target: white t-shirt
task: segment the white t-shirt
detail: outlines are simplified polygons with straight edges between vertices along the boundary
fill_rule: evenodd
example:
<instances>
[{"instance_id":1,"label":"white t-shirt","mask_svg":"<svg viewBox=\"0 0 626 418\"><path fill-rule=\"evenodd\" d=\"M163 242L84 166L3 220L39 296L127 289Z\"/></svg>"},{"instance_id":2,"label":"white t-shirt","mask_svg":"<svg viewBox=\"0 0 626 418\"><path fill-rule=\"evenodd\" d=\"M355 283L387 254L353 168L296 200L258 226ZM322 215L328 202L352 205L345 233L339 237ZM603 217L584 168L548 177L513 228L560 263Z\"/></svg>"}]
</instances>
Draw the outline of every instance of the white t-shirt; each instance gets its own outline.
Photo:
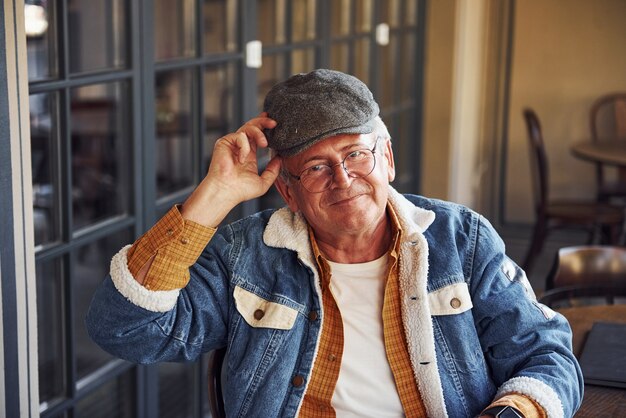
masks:
<instances>
[{"instance_id":1,"label":"white t-shirt","mask_svg":"<svg viewBox=\"0 0 626 418\"><path fill-rule=\"evenodd\" d=\"M361 417L392 418L404 417L404 413L386 353L384 342L382 312L386 279L388 256L386 255L374 261L356 264L344 264L329 262L332 274L330 284L330 288L341 313L343 321L344 347L340 372L331 403L339 417Z\"/></svg>"}]
</instances>

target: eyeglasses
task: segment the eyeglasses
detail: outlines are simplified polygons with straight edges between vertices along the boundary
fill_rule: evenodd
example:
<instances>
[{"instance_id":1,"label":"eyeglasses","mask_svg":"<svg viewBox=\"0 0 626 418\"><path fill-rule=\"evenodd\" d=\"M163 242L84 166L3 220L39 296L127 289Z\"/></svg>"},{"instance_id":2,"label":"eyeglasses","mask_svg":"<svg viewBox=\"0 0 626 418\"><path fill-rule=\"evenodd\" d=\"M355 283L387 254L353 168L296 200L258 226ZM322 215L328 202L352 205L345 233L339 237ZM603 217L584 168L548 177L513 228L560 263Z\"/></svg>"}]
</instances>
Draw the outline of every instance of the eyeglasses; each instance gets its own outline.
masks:
<instances>
[{"instance_id":1,"label":"eyeglasses","mask_svg":"<svg viewBox=\"0 0 626 418\"><path fill-rule=\"evenodd\" d=\"M333 181L335 167L340 165L350 178L360 178L368 176L374 170L376 163L375 153L379 138L378 137L372 149L361 149L352 151L340 162L334 165L322 164L317 164L303 169L298 175L294 175L288 172L289 176L299 181L305 189L311 193L320 193L328 189L331 185Z\"/></svg>"}]
</instances>

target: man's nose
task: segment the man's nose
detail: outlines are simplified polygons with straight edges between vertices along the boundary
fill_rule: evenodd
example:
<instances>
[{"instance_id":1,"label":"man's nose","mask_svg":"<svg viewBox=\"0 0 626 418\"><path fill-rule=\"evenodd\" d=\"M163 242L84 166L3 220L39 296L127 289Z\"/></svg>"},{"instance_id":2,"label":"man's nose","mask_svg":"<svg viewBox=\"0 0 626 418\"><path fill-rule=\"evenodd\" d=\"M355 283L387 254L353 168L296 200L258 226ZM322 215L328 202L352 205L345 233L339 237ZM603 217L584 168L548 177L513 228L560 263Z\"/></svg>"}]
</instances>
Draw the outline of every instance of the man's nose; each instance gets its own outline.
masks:
<instances>
[{"instance_id":1,"label":"man's nose","mask_svg":"<svg viewBox=\"0 0 626 418\"><path fill-rule=\"evenodd\" d=\"M332 180L334 187L341 188L346 188L350 186L353 179L349 174L345 168L343 164L338 164L333 167L333 176Z\"/></svg>"}]
</instances>

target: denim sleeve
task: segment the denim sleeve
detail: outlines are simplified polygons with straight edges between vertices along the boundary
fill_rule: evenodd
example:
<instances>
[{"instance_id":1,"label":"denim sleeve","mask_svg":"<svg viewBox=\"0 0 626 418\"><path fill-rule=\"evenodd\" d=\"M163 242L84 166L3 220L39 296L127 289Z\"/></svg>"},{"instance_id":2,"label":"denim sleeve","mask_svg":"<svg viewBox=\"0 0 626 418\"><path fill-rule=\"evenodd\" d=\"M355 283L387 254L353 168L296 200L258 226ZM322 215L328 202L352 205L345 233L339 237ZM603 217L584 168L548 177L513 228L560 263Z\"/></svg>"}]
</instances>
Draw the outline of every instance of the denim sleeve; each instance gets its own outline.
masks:
<instances>
[{"instance_id":1,"label":"denim sleeve","mask_svg":"<svg viewBox=\"0 0 626 418\"><path fill-rule=\"evenodd\" d=\"M563 316L538 303L524 271L506 256L503 242L491 225L482 217L479 222L474 255L469 278L469 284L474 306L473 311L474 319L485 357L490 367L494 381L500 387L499 394L517 392L527 395L539 403L547 412L549 416L572 416L581 404L583 389L582 373L571 347L571 329Z\"/></svg>"},{"instance_id":2,"label":"denim sleeve","mask_svg":"<svg viewBox=\"0 0 626 418\"><path fill-rule=\"evenodd\" d=\"M138 297L133 298L121 293L109 274L94 294L85 321L88 333L94 342L112 355L136 363L146 364L164 361L194 361L204 352L226 345L227 326L231 301L229 289L229 275L226 261L231 248L232 236L228 228L215 235L196 263L190 269L190 280L186 287L175 293L173 298L170 292L145 291ZM165 302L166 308L161 309L166 298L172 302Z\"/></svg>"}]
</instances>

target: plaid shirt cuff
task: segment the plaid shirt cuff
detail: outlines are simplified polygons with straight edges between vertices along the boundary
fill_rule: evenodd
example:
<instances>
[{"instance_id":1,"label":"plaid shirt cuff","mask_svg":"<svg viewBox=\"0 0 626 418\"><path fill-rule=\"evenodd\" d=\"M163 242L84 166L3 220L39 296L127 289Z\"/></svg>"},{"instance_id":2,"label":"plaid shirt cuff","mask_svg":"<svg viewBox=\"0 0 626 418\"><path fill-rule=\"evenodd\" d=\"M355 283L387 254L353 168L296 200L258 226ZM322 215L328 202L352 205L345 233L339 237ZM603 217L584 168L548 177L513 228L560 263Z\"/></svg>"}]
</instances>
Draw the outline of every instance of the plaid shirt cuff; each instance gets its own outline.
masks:
<instances>
[{"instance_id":1,"label":"plaid shirt cuff","mask_svg":"<svg viewBox=\"0 0 626 418\"><path fill-rule=\"evenodd\" d=\"M148 261L154 258L142 284L145 288L151 290L170 290L184 288L189 280L189 267L194 264L216 231L216 228L207 227L183 218L179 210L178 206L174 206L149 230L134 243L128 253L128 269L134 277Z\"/></svg>"},{"instance_id":2,"label":"plaid shirt cuff","mask_svg":"<svg viewBox=\"0 0 626 418\"><path fill-rule=\"evenodd\" d=\"M524 395L517 393L510 393L493 402L487 409L496 406L510 406L515 408L522 413L525 418L547 418L547 415L544 409L536 402L532 399Z\"/></svg>"}]
</instances>

